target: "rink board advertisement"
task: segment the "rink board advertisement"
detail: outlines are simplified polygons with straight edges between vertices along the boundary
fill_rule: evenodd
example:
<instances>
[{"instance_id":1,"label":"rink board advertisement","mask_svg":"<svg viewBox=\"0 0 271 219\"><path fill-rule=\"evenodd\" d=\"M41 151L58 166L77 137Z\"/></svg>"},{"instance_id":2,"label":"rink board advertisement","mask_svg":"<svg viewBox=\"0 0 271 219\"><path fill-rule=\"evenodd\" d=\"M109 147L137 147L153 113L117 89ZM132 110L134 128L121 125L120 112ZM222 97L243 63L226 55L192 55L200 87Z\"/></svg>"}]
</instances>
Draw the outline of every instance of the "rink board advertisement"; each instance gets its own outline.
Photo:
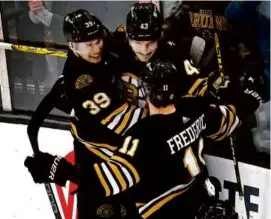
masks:
<instances>
[{"instance_id":1,"label":"rink board advertisement","mask_svg":"<svg viewBox=\"0 0 271 219\"><path fill-rule=\"evenodd\" d=\"M271 170L243 163L239 163L240 174L244 192L244 198L246 203L247 209L251 218L258 219L266 219L270 218L271 213L270 208L271 201L270 194L270 171ZM220 199L225 200L230 200L231 203L235 203L235 207L237 212L241 204L239 200L239 194L237 191L238 185L237 187L233 163L233 161L231 160L205 155L206 160L209 174L213 179L216 183L220 191L219 194Z\"/></svg>"},{"instance_id":2,"label":"rink board advertisement","mask_svg":"<svg viewBox=\"0 0 271 219\"><path fill-rule=\"evenodd\" d=\"M33 154L28 138L25 125L20 125L0 123L0 127L2 148L2 153L0 154L1 174L0 189L1 187L1 218L32 219L54 219L54 215L43 184L35 184L27 170L24 166L24 160L27 155ZM270 170L242 163L239 166L241 174L241 178L244 188L245 198L248 210L252 219L269 219L271 214L270 209L271 204L270 197ZM220 189L220 197L222 200L229 199L235 205L238 212L239 202L233 163L232 161L212 156L206 156L207 163L209 172ZM47 152L64 156L73 163L73 153L72 138L69 131L60 130L45 128L41 128L39 136L40 147L41 151ZM69 194L77 188L74 184L67 183L65 188L56 187L53 183L52 187L63 219L76 219L76 197Z\"/></svg>"}]
</instances>

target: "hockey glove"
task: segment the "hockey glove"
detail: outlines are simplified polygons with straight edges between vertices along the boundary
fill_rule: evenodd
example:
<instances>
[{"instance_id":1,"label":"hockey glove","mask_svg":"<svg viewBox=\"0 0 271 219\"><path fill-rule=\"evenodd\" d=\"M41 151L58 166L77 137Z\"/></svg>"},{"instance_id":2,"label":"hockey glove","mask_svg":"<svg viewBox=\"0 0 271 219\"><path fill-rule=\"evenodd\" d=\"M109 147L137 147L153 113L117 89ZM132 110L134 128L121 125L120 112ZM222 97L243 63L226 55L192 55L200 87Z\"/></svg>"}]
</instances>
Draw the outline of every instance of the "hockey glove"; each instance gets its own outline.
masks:
<instances>
[{"instance_id":1,"label":"hockey glove","mask_svg":"<svg viewBox=\"0 0 271 219\"><path fill-rule=\"evenodd\" d=\"M241 77L240 79L241 83L241 89L243 93L243 94L241 97L241 102L245 108L244 110L243 108L244 113L254 113L255 110L259 107L262 102L262 99L258 91L260 87L260 78L254 77L250 74L244 73Z\"/></svg>"},{"instance_id":2,"label":"hockey glove","mask_svg":"<svg viewBox=\"0 0 271 219\"><path fill-rule=\"evenodd\" d=\"M28 169L35 183L55 183L61 186L65 186L67 180L72 180L70 181L76 182L77 180L77 171L75 167L64 159L63 157L59 156L54 156L50 154L41 152L40 152L32 157L28 156L25 160L24 164Z\"/></svg>"},{"instance_id":3,"label":"hockey glove","mask_svg":"<svg viewBox=\"0 0 271 219\"><path fill-rule=\"evenodd\" d=\"M215 72L211 72L208 77L208 85L207 96L211 97L217 100L219 100L224 96L227 91L230 81L228 77L229 76L225 76L224 73L217 71L213 71Z\"/></svg>"}]
</instances>

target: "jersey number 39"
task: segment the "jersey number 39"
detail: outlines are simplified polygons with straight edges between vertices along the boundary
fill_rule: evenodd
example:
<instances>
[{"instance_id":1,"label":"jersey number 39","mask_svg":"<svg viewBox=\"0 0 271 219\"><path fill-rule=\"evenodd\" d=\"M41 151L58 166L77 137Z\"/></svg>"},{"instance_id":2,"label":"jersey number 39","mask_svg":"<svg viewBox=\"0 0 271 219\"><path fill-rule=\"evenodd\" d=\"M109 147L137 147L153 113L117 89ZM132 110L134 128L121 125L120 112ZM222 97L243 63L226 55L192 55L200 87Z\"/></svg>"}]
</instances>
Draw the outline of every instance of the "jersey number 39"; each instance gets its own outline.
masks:
<instances>
[{"instance_id":1,"label":"jersey number 39","mask_svg":"<svg viewBox=\"0 0 271 219\"><path fill-rule=\"evenodd\" d=\"M90 114L94 115L98 114L101 110L101 109L106 108L110 105L110 99L107 95L106 93L98 93L93 96L93 100L87 100L81 105L86 109L88 109Z\"/></svg>"}]
</instances>

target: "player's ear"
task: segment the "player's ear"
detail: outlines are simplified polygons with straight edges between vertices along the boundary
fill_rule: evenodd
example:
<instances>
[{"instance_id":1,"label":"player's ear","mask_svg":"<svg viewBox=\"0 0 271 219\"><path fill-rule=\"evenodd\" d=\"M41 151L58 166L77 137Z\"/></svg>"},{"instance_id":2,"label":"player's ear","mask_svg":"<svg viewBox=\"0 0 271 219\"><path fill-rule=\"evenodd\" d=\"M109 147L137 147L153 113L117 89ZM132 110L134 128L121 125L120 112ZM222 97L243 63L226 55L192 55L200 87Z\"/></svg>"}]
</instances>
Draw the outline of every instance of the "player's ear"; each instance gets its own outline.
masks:
<instances>
[{"instance_id":1,"label":"player's ear","mask_svg":"<svg viewBox=\"0 0 271 219\"><path fill-rule=\"evenodd\" d=\"M75 46L73 42L68 42L68 45L70 49L74 52L75 50Z\"/></svg>"},{"instance_id":2,"label":"player's ear","mask_svg":"<svg viewBox=\"0 0 271 219\"><path fill-rule=\"evenodd\" d=\"M75 44L76 43L70 42L68 42L68 45L69 47L78 58L79 56L79 52L78 54L77 48Z\"/></svg>"}]
</instances>

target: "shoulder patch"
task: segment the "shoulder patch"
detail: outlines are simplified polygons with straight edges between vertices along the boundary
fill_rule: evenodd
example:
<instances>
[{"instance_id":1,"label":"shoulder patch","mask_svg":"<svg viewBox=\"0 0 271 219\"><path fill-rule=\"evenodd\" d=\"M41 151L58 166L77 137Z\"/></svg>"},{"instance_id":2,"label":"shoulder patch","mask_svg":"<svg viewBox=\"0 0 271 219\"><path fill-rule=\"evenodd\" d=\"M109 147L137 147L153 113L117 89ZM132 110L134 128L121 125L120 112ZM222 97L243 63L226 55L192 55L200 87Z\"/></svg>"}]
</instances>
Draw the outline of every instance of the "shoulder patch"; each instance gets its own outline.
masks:
<instances>
[{"instance_id":1,"label":"shoulder patch","mask_svg":"<svg viewBox=\"0 0 271 219\"><path fill-rule=\"evenodd\" d=\"M104 205L99 206L96 211L97 216L98 216L102 218L109 218L113 216L114 215L114 211L113 206L108 204L104 204Z\"/></svg>"},{"instance_id":2,"label":"shoulder patch","mask_svg":"<svg viewBox=\"0 0 271 219\"><path fill-rule=\"evenodd\" d=\"M75 84L75 88L77 89L81 89L85 87L90 85L93 81L93 79L90 75L84 74L80 76L79 76L76 81Z\"/></svg>"}]
</instances>

